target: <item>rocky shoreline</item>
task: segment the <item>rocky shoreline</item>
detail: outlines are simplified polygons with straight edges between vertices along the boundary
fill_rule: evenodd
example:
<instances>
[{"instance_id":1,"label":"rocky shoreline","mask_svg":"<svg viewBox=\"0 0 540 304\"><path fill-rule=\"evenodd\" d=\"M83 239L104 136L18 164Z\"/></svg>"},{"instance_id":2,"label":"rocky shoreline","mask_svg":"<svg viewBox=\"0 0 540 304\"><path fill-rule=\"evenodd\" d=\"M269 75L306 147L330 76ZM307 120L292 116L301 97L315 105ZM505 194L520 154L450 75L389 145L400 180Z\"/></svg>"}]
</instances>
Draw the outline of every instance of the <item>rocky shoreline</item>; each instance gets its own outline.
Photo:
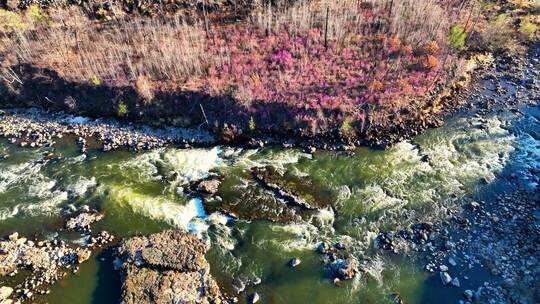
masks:
<instances>
[{"instance_id":1,"label":"rocky shoreline","mask_svg":"<svg viewBox=\"0 0 540 304\"><path fill-rule=\"evenodd\" d=\"M139 151L162 147L172 144L176 144L186 148L195 143L206 145L214 144L216 142L213 136L207 132L176 128L170 128L158 129L150 127L123 123L113 120L90 119L85 117L75 116L62 113L56 113L52 114L35 109L13 109L0 111L0 136L8 138L11 142L24 146L34 147L51 146L65 136L74 136L84 153L87 149L89 140L94 137L101 143L103 152L123 148Z\"/></svg>"}]
</instances>

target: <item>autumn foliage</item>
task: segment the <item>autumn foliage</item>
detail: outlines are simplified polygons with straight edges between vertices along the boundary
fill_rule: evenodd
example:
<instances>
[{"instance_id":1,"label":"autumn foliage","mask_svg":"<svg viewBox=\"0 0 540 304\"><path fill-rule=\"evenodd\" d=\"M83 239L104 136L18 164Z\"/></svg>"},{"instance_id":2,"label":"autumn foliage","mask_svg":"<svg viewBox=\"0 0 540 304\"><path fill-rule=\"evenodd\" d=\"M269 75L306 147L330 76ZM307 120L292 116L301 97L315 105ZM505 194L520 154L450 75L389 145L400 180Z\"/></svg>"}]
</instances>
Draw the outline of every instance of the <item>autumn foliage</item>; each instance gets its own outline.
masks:
<instances>
[{"instance_id":1,"label":"autumn foliage","mask_svg":"<svg viewBox=\"0 0 540 304\"><path fill-rule=\"evenodd\" d=\"M19 61L53 69L68 80L83 82L98 78L106 86L134 86L144 104L160 102L153 99L160 90L190 90L216 97L227 96L234 99L240 107L222 108L219 117L226 117L240 128L285 128L314 134L331 131L342 126L344 121L351 125L365 125L372 126L391 122L388 118L401 114L402 110L418 108L427 92L435 85L434 81L444 81L443 70L452 68L457 59L445 40L455 14L448 13L468 1L451 0L445 1L418 0L382 1L360 6L357 1L339 0L330 4L317 1L302 1L285 9L263 7L244 22L224 25L209 24L204 19L188 22L178 17L155 20L116 20L106 24L83 20L71 23L67 22L40 30L11 32L9 42Z\"/></svg>"}]
</instances>

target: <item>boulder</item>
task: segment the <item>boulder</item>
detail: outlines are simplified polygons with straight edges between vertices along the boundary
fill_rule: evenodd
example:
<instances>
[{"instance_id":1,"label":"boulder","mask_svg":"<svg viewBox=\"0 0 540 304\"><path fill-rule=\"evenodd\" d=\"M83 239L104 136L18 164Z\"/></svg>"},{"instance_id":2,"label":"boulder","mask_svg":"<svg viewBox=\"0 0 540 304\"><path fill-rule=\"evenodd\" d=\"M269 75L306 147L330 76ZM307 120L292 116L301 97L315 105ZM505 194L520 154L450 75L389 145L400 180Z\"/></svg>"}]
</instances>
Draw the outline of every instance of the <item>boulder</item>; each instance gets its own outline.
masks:
<instances>
[{"instance_id":1,"label":"boulder","mask_svg":"<svg viewBox=\"0 0 540 304\"><path fill-rule=\"evenodd\" d=\"M294 268L295 267L296 267L301 264L301 260L298 258L292 258L289 262L289 266Z\"/></svg>"},{"instance_id":2,"label":"boulder","mask_svg":"<svg viewBox=\"0 0 540 304\"><path fill-rule=\"evenodd\" d=\"M0 301L6 300L9 296L10 297L13 292L13 288L7 286L3 286L1 287L0 288Z\"/></svg>"},{"instance_id":3,"label":"boulder","mask_svg":"<svg viewBox=\"0 0 540 304\"><path fill-rule=\"evenodd\" d=\"M127 304L144 303L221 303L222 297L219 287L209 273L209 265L204 256L207 249L206 243L195 236L176 231L170 230L148 236L136 237L123 241L117 249L118 260L114 264L121 270L123 283L121 303Z\"/></svg>"},{"instance_id":4,"label":"boulder","mask_svg":"<svg viewBox=\"0 0 540 304\"><path fill-rule=\"evenodd\" d=\"M87 249L80 249L77 253L77 262L80 264L89 259L91 255L91 251Z\"/></svg>"},{"instance_id":5,"label":"boulder","mask_svg":"<svg viewBox=\"0 0 540 304\"><path fill-rule=\"evenodd\" d=\"M122 243L117 250L120 259L126 262L139 266L170 269L184 272L195 271L206 268L208 265L204 256L207 249L206 243L195 236L191 234L184 234L177 231L169 230L160 233L149 235L151 236L134 237Z\"/></svg>"},{"instance_id":6,"label":"boulder","mask_svg":"<svg viewBox=\"0 0 540 304\"><path fill-rule=\"evenodd\" d=\"M452 279L451 277L447 272L441 271L440 273L440 277L441 281L444 286L448 285L451 281L452 283Z\"/></svg>"},{"instance_id":7,"label":"boulder","mask_svg":"<svg viewBox=\"0 0 540 304\"><path fill-rule=\"evenodd\" d=\"M210 194L216 194L218 191L221 181L216 179L207 179L209 180L204 180L200 182L197 186L197 191L198 191Z\"/></svg>"},{"instance_id":8,"label":"boulder","mask_svg":"<svg viewBox=\"0 0 540 304\"><path fill-rule=\"evenodd\" d=\"M355 277L359 270L359 265L358 261L354 258L349 258L347 259L339 259L333 262L330 266L334 273L336 277L341 278L339 279L346 280L351 279Z\"/></svg>"}]
</instances>

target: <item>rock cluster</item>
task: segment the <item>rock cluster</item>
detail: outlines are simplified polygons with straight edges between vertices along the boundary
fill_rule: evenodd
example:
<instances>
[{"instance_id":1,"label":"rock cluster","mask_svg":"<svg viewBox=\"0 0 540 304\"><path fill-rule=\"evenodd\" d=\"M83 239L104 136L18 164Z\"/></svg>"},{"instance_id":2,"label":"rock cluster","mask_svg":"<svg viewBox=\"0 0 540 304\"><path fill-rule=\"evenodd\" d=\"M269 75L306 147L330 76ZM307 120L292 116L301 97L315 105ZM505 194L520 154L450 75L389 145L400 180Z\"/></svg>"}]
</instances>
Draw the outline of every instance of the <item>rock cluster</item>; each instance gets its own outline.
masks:
<instances>
[{"instance_id":1,"label":"rock cluster","mask_svg":"<svg viewBox=\"0 0 540 304\"><path fill-rule=\"evenodd\" d=\"M214 178L210 178L202 181L197 184L196 189L199 193L200 192L213 195L217 193L221 182L219 179Z\"/></svg>"},{"instance_id":2,"label":"rock cluster","mask_svg":"<svg viewBox=\"0 0 540 304\"><path fill-rule=\"evenodd\" d=\"M399 253L399 249L406 246L403 242L412 242L418 245L420 245L428 243L433 234L434 230L433 224L428 222L411 225L410 229L401 230L396 233L390 231L379 234L375 240L376 247L382 249L391 251L395 253Z\"/></svg>"},{"instance_id":3,"label":"rock cluster","mask_svg":"<svg viewBox=\"0 0 540 304\"><path fill-rule=\"evenodd\" d=\"M118 246L116 265L121 271L123 280L122 293L122 303L222 303L224 300L217 284L209 273L209 265L204 256L207 249L206 243L193 235L170 230L148 236L134 237L124 241Z\"/></svg>"},{"instance_id":4,"label":"rock cluster","mask_svg":"<svg viewBox=\"0 0 540 304\"><path fill-rule=\"evenodd\" d=\"M101 220L104 216L98 213L92 213L84 212L75 217L68 220L65 225L66 229L73 230L81 232L91 232L91 228L90 225L96 222Z\"/></svg>"},{"instance_id":5,"label":"rock cluster","mask_svg":"<svg viewBox=\"0 0 540 304\"><path fill-rule=\"evenodd\" d=\"M354 257L349 255L345 250L345 246L341 243L337 243L332 246L325 242L323 242L318 245L317 251L321 256L326 269L330 276L334 278L334 283L338 285L341 280L348 280L353 278L359 273L359 261Z\"/></svg>"},{"instance_id":6,"label":"rock cluster","mask_svg":"<svg viewBox=\"0 0 540 304\"><path fill-rule=\"evenodd\" d=\"M106 232L102 232L95 237L96 241L95 243L88 241L83 247L77 247L67 243L56 236L51 240L39 240L33 241L14 232L4 239L0 239L0 277L7 276L15 276L22 270L26 270L30 273L24 277L24 281L13 289L12 287L6 286L0 288L0 303L4 304L11 303L9 297L13 297L18 301L33 300L37 294L44 294L49 292L48 285L52 284L69 273L78 271L78 265L89 259L92 253L91 249L97 244L105 244L112 241L113 237ZM71 219L67 223L71 223L75 220ZM102 216L93 219L100 220Z\"/></svg>"}]
</instances>

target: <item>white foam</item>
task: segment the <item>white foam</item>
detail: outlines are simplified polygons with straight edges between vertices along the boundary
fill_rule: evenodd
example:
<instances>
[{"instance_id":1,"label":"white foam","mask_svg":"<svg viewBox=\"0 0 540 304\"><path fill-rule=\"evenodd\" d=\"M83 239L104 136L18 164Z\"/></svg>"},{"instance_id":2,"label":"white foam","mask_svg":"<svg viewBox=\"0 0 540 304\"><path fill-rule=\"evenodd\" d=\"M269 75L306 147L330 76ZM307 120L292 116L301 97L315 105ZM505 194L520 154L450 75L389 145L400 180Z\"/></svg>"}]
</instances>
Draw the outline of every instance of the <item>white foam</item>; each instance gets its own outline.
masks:
<instances>
[{"instance_id":1,"label":"white foam","mask_svg":"<svg viewBox=\"0 0 540 304\"><path fill-rule=\"evenodd\" d=\"M306 153L302 152L296 149L291 149L269 150L263 155L260 150L251 149L249 150L245 150L238 158L236 165L247 168L256 167L260 167L270 165L282 169L287 165L297 163L299 162L301 158L306 158L311 159L313 155Z\"/></svg>"},{"instance_id":2,"label":"white foam","mask_svg":"<svg viewBox=\"0 0 540 304\"><path fill-rule=\"evenodd\" d=\"M199 238L202 238L204 233L207 232L210 226L207 223L207 222L202 219L196 218L195 218L191 220L187 226L187 230L192 233L196 234Z\"/></svg>"},{"instance_id":3,"label":"white foam","mask_svg":"<svg viewBox=\"0 0 540 304\"><path fill-rule=\"evenodd\" d=\"M163 148L159 149L153 149L153 150L138 154L137 156L129 160L125 161L120 164L120 168L124 170L131 169L135 168L139 175L139 179L143 179L154 180L162 178L158 174L158 169L156 165L161 159L161 154L166 150Z\"/></svg>"},{"instance_id":4,"label":"white foam","mask_svg":"<svg viewBox=\"0 0 540 304\"><path fill-rule=\"evenodd\" d=\"M208 218L208 221L215 225L220 225L224 226L225 225L230 221L232 220L232 217L226 215L220 212L213 212L215 213L210 214Z\"/></svg>"},{"instance_id":5,"label":"white foam","mask_svg":"<svg viewBox=\"0 0 540 304\"><path fill-rule=\"evenodd\" d=\"M129 188L118 186L108 188L110 194L115 202L119 204L125 204L130 207L132 211L156 220L162 221L181 229L189 230L189 225L192 220L196 218L207 218L202 205L202 200L199 198L193 198L183 204L179 201L174 200L165 196L153 196L138 193Z\"/></svg>"},{"instance_id":6,"label":"white foam","mask_svg":"<svg viewBox=\"0 0 540 304\"><path fill-rule=\"evenodd\" d=\"M330 208L322 208L315 213L309 222L316 224L319 226L333 229L333 224L335 219L335 215L334 211Z\"/></svg>"},{"instance_id":7,"label":"white foam","mask_svg":"<svg viewBox=\"0 0 540 304\"><path fill-rule=\"evenodd\" d=\"M0 208L0 220L5 220L16 216L19 214L20 204L10 208Z\"/></svg>"},{"instance_id":8,"label":"white foam","mask_svg":"<svg viewBox=\"0 0 540 304\"><path fill-rule=\"evenodd\" d=\"M75 183L71 184L66 187L66 191L72 196L79 197L84 195L88 190L89 189L96 186L97 184L95 177L88 178L82 177L80 177Z\"/></svg>"},{"instance_id":9,"label":"white foam","mask_svg":"<svg viewBox=\"0 0 540 304\"><path fill-rule=\"evenodd\" d=\"M215 147L210 149L157 149L147 152L141 154L132 159L121 164L121 167L128 169L136 169L142 178L153 180L161 179L160 173L167 176L174 174L176 175L176 180L170 184L173 189L207 177L210 173L210 171L218 167L222 164L222 159L220 156L221 147Z\"/></svg>"},{"instance_id":10,"label":"white foam","mask_svg":"<svg viewBox=\"0 0 540 304\"><path fill-rule=\"evenodd\" d=\"M163 156L164 162L171 167L171 170L177 173L177 184L182 185L187 184L190 182L202 179L208 176L211 170L216 168L219 166L221 159L219 155L220 151L220 147L215 147L211 149L171 149L166 151Z\"/></svg>"},{"instance_id":11,"label":"white foam","mask_svg":"<svg viewBox=\"0 0 540 304\"><path fill-rule=\"evenodd\" d=\"M24 182L33 179L40 171L43 164L39 162L33 161L29 161L21 164L3 167L0 171L0 193L4 192L10 187L18 183Z\"/></svg>"},{"instance_id":12,"label":"white foam","mask_svg":"<svg viewBox=\"0 0 540 304\"><path fill-rule=\"evenodd\" d=\"M367 274L377 282L379 286L383 284L383 273L386 264L384 260L380 255L376 255L371 259L363 269Z\"/></svg>"},{"instance_id":13,"label":"white foam","mask_svg":"<svg viewBox=\"0 0 540 304\"><path fill-rule=\"evenodd\" d=\"M267 242L271 242L272 247L277 247L283 252L291 252L301 250L312 250L316 248L319 230L314 226L309 224L289 224L285 225L272 225L270 229L283 235L289 236L285 240L281 238L277 239L263 240L259 240L259 246L263 246Z\"/></svg>"}]
</instances>

